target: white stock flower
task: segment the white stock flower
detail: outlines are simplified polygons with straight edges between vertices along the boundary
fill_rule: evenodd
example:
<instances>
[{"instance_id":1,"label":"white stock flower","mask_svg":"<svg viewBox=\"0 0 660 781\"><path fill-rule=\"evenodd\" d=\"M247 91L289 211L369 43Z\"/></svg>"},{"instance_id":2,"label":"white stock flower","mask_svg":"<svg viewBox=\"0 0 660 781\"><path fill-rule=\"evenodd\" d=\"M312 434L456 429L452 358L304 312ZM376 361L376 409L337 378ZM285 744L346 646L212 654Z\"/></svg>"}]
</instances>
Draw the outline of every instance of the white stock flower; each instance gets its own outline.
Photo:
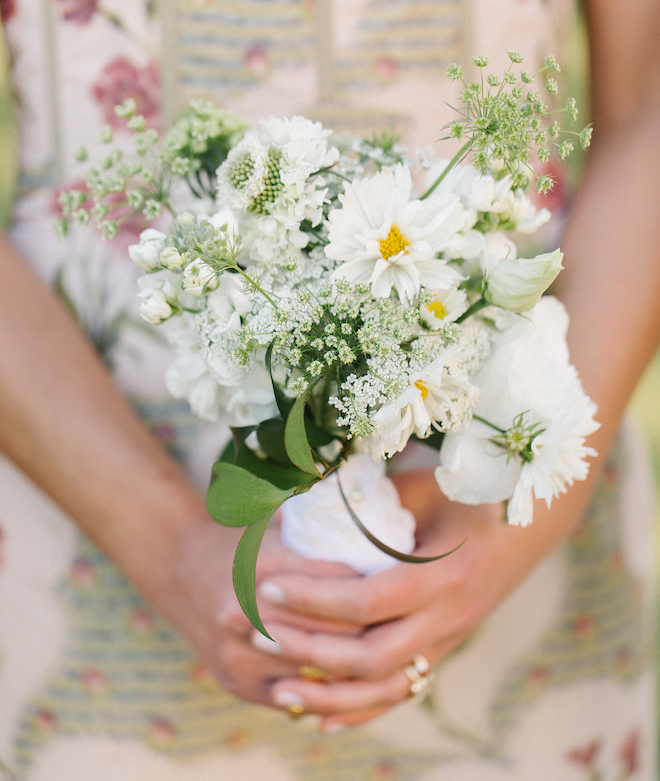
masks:
<instances>
[{"instance_id":1,"label":"white stock flower","mask_svg":"<svg viewBox=\"0 0 660 781\"><path fill-rule=\"evenodd\" d=\"M438 290L430 291L433 297L431 301L420 306L420 317L427 327L432 330L438 330L453 322L467 310L467 297L465 291L455 288L447 290Z\"/></svg>"},{"instance_id":2,"label":"white stock flower","mask_svg":"<svg viewBox=\"0 0 660 781\"><path fill-rule=\"evenodd\" d=\"M329 215L329 242L326 248L326 257L342 262L333 275L334 280L343 276L353 283L365 282L370 284L374 297L387 297L394 286L401 301L413 299L422 285L432 289L447 289L455 286L461 278L457 271L436 256L465 225L465 213L455 195L441 194L423 201L411 199L412 182L409 168L398 164L394 169L384 170L369 178L345 184L345 194L338 196L343 207L332 210Z\"/></svg>"},{"instance_id":3,"label":"white stock flower","mask_svg":"<svg viewBox=\"0 0 660 781\"><path fill-rule=\"evenodd\" d=\"M229 272L224 272L220 277L218 287L209 294L207 301L208 308L213 314L216 327L218 332L234 333L241 327L241 316L245 315L251 311L252 305L241 284L239 275Z\"/></svg>"},{"instance_id":4,"label":"white stock flower","mask_svg":"<svg viewBox=\"0 0 660 781\"><path fill-rule=\"evenodd\" d=\"M262 357L256 360L253 367L248 374L244 375L236 385L222 387L223 405L232 417L232 425L237 426L256 425L262 421L278 416L278 409L274 394L270 375L266 369Z\"/></svg>"},{"instance_id":5,"label":"white stock flower","mask_svg":"<svg viewBox=\"0 0 660 781\"><path fill-rule=\"evenodd\" d=\"M181 356L167 369L165 377L167 388L174 397L187 399L194 414L206 420L217 421L219 412L220 388L218 383L210 373L206 364L201 355L197 353L190 352Z\"/></svg>"},{"instance_id":6,"label":"white stock flower","mask_svg":"<svg viewBox=\"0 0 660 781\"><path fill-rule=\"evenodd\" d=\"M160 231L151 228L144 231L140 234L140 243L129 246L128 250L130 259L146 272L152 272L156 270L160 267L160 254L163 249L167 236Z\"/></svg>"},{"instance_id":7,"label":"white stock flower","mask_svg":"<svg viewBox=\"0 0 660 781\"><path fill-rule=\"evenodd\" d=\"M413 433L422 438L431 434L434 428L444 430L450 425L454 412L454 403L458 398L473 395L475 389L466 381L445 372L447 360L457 348L453 347L448 350L423 369L412 374L409 379L410 384L399 397L384 405L373 415L372 420L376 427L373 433L362 445L376 457L389 457L402 450Z\"/></svg>"},{"instance_id":8,"label":"white stock flower","mask_svg":"<svg viewBox=\"0 0 660 781\"><path fill-rule=\"evenodd\" d=\"M171 317L177 308L178 298L177 289L169 272L162 271L157 273L146 275L138 279L140 306L140 315L147 322L153 324L159 324Z\"/></svg>"},{"instance_id":9,"label":"white stock flower","mask_svg":"<svg viewBox=\"0 0 660 781\"><path fill-rule=\"evenodd\" d=\"M584 444L585 438L600 426L593 419L596 408L584 393L574 367L570 365L566 341L568 317L563 306L555 298L545 297L524 317L513 317L509 326L495 342L491 355L471 381L479 388L479 396L473 410L475 418L461 430L447 432L440 453L440 465L436 470L436 478L441 489L450 499L468 504L503 501L509 498L508 517L510 523L526 525L532 521L533 497L542 498L548 503L576 480L585 480L589 467L585 458L595 452ZM496 429L509 433L511 445L507 447Z\"/></svg>"},{"instance_id":10,"label":"white stock flower","mask_svg":"<svg viewBox=\"0 0 660 781\"><path fill-rule=\"evenodd\" d=\"M204 263L199 257L186 266L183 272L182 285L184 290L188 293L197 297L201 297L205 292L214 290L218 284L218 276L216 271L209 265Z\"/></svg>"},{"instance_id":11,"label":"white stock flower","mask_svg":"<svg viewBox=\"0 0 660 781\"><path fill-rule=\"evenodd\" d=\"M504 258L487 273L485 297L488 302L514 312L528 312L540 301L542 295L563 268L562 263L563 254L559 249L549 253L542 254L530 259L520 258Z\"/></svg>"}]
</instances>

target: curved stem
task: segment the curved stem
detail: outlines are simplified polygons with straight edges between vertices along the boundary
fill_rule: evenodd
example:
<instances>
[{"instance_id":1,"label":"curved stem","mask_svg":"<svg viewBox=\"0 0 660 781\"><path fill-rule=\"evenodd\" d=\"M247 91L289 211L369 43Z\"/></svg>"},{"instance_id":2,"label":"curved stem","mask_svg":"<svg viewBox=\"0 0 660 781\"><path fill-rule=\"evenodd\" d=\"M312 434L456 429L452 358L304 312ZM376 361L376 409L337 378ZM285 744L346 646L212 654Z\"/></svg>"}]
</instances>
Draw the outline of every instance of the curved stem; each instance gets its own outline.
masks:
<instances>
[{"instance_id":1,"label":"curved stem","mask_svg":"<svg viewBox=\"0 0 660 781\"><path fill-rule=\"evenodd\" d=\"M455 155L440 175L427 191L421 196L419 200L424 200L431 195L447 175L468 153L473 143L471 138Z\"/></svg>"}]
</instances>

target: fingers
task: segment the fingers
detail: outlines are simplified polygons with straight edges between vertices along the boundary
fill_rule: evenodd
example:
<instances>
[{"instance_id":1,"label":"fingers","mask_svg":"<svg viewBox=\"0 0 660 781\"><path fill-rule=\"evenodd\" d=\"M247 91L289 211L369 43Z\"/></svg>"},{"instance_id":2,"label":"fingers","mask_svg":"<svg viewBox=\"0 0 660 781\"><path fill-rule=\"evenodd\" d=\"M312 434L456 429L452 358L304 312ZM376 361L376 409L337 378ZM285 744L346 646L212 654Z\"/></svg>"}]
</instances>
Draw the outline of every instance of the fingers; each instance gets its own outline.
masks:
<instances>
[{"instance_id":1,"label":"fingers","mask_svg":"<svg viewBox=\"0 0 660 781\"><path fill-rule=\"evenodd\" d=\"M431 635L425 615L415 615L404 619L371 628L360 636L352 637L307 633L285 625L273 625L269 627L276 644L256 632L252 636L252 644L264 653L280 656L300 665L317 667L333 678L368 680L382 680L402 669L421 648L427 648ZM440 641L435 641L433 659L437 658L456 642L456 637L444 635Z\"/></svg>"},{"instance_id":2,"label":"fingers","mask_svg":"<svg viewBox=\"0 0 660 781\"><path fill-rule=\"evenodd\" d=\"M292 705L303 707L307 712L325 716L345 714L349 716L340 720L345 724L361 723L382 713L405 700L409 696L410 682L403 672L398 671L385 679L377 681L339 681L327 683L316 683L299 678L281 679L271 689L272 701L277 706L286 708ZM349 718L351 714L358 715L357 719Z\"/></svg>"}]
</instances>

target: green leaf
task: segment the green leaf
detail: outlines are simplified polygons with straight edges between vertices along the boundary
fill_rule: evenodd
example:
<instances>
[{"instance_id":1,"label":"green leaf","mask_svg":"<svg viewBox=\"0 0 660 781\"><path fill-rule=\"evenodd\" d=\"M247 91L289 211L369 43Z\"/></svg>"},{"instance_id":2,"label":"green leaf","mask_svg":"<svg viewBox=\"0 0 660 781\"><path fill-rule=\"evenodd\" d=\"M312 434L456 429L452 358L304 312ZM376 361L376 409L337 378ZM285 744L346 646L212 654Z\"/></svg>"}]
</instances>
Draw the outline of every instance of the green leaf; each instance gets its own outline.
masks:
<instances>
[{"instance_id":1,"label":"green leaf","mask_svg":"<svg viewBox=\"0 0 660 781\"><path fill-rule=\"evenodd\" d=\"M262 422L257 429L257 437L262 448L272 460L279 464L286 466L293 466L292 462L287 453L285 446L285 423L282 419L274 418Z\"/></svg>"},{"instance_id":2,"label":"green leaf","mask_svg":"<svg viewBox=\"0 0 660 781\"><path fill-rule=\"evenodd\" d=\"M307 392L297 398L287 419L285 430L285 447L290 459L298 468L315 476L320 476L313 459L305 428L305 408Z\"/></svg>"},{"instance_id":3,"label":"green leaf","mask_svg":"<svg viewBox=\"0 0 660 781\"><path fill-rule=\"evenodd\" d=\"M311 478L309 474L300 470L293 465L285 466L278 464L270 459L262 459L246 446L242 447L238 457L237 465L245 469L257 477L264 479L280 489L290 489L309 482Z\"/></svg>"},{"instance_id":4,"label":"green leaf","mask_svg":"<svg viewBox=\"0 0 660 781\"><path fill-rule=\"evenodd\" d=\"M220 461L213 466L213 478L207 496L207 508L212 518L223 525L231 527L249 526L266 518L270 518L292 492L288 490L279 489L266 480L257 477L241 467Z\"/></svg>"},{"instance_id":5,"label":"green leaf","mask_svg":"<svg viewBox=\"0 0 660 781\"><path fill-rule=\"evenodd\" d=\"M249 526L243 534L235 552L232 576L235 592L240 605L246 616L257 630L270 639L274 639L267 632L259 615L256 598L256 564L259 550L262 539L271 517L267 516Z\"/></svg>"},{"instance_id":6,"label":"green leaf","mask_svg":"<svg viewBox=\"0 0 660 781\"><path fill-rule=\"evenodd\" d=\"M265 364L270 376L275 397L278 408L283 421L286 421L291 410L294 404L294 400L286 396L281 388L275 381L272 374L272 354L275 342L271 342L266 352L265 359Z\"/></svg>"},{"instance_id":7,"label":"green leaf","mask_svg":"<svg viewBox=\"0 0 660 781\"><path fill-rule=\"evenodd\" d=\"M360 530L367 538L373 544L382 551L400 561L410 563L426 563L439 560L453 553L465 544L465 540L453 549L445 553L436 556L428 557L420 557L402 553L388 546L373 535L362 523L351 507L344 493L337 473L337 484L341 495L349 514Z\"/></svg>"},{"instance_id":8,"label":"green leaf","mask_svg":"<svg viewBox=\"0 0 660 781\"><path fill-rule=\"evenodd\" d=\"M316 450L318 448L329 444L337 438L316 425L311 419L306 418L305 427L308 441L312 449Z\"/></svg>"},{"instance_id":9,"label":"green leaf","mask_svg":"<svg viewBox=\"0 0 660 781\"><path fill-rule=\"evenodd\" d=\"M257 428L254 424L250 426L240 427L231 427L231 429L234 441L234 447L235 453L239 453L240 450L244 443L246 438Z\"/></svg>"}]
</instances>

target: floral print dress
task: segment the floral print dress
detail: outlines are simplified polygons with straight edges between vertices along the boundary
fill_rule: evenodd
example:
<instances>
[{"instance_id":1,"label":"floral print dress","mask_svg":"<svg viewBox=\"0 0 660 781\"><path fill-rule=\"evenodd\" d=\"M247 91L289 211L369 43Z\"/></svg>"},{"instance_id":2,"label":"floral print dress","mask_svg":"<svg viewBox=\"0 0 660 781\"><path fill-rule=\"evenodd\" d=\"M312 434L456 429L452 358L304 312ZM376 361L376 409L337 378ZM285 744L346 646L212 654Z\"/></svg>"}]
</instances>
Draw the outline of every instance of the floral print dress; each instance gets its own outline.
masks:
<instances>
[{"instance_id":1,"label":"floral print dress","mask_svg":"<svg viewBox=\"0 0 660 781\"><path fill-rule=\"evenodd\" d=\"M230 695L201 667L183 640L143 601L120 571L39 491L9 462L0 459L0 779L6 781L207 781L222 779L285 781L537 781L651 781L656 778L652 651L653 580L647 467L629 433L625 430L605 469L590 508L574 537L505 601L465 645L441 665L432 695L422 704L406 703L367 727L321 737L310 718L293 724L279 711L245 704ZM435 142L453 95L441 77L447 64L479 50L499 68L509 48L520 49L531 62L551 50L559 57L569 2L531 0L207 0L0 0L0 9L10 50L22 141L20 193L10 238L65 300L149 426L204 489L211 463L227 435L226 426L202 424L164 390L163 371L172 357L160 334L136 318L135 269L125 255L144 225L126 222L114 242L102 244L91 231L76 231L60 245L48 227L56 213L58 188L76 183L83 170L72 162L81 144L98 154L97 130L106 122L121 132L113 107L130 95L152 128L165 127L181 103L193 96L215 97L255 122L262 117L303 113L341 131L369 132L394 126L414 147Z\"/></svg>"}]
</instances>

